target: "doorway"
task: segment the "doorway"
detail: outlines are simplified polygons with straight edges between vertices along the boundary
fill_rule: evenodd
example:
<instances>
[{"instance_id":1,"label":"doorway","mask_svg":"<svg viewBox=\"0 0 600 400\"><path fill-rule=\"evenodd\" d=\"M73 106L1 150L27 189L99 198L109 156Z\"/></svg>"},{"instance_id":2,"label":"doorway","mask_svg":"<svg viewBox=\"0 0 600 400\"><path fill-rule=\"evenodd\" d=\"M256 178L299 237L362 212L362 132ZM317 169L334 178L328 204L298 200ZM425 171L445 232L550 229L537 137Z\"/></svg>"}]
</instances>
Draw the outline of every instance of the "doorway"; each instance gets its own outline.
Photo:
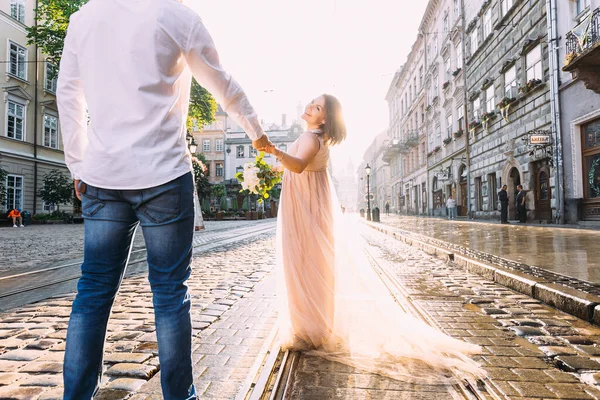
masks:
<instances>
[{"instance_id":1,"label":"doorway","mask_svg":"<svg viewBox=\"0 0 600 400\"><path fill-rule=\"evenodd\" d=\"M459 170L460 199L459 197L458 202L458 214L461 216L467 216L468 209L467 206L467 180L466 165L462 164Z\"/></svg>"},{"instance_id":2,"label":"doorway","mask_svg":"<svg viewBox=\"0 0 600 400\"><path fill-rule=\"evenodd\" d=\"M550 180L550 172L548 166L542 166L537 173L536 192L536 219L539 220L551 221L552 217L551 206L550 201L551 197Z\"/></svg>"}]
</instances>

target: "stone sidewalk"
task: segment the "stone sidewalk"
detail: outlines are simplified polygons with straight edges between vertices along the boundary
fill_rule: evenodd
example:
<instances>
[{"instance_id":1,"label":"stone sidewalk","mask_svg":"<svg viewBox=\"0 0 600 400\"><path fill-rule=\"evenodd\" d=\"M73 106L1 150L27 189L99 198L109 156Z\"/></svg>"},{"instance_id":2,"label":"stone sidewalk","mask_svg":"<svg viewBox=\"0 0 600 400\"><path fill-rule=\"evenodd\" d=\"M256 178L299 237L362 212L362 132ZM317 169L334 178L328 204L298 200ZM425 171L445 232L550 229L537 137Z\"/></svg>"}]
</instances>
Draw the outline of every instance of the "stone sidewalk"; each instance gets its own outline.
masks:
<instances>
[{"instance_id":1,"label":"stone sidewalk","mask_svg":"<svg viewBox=\"0 0 600 400\"><path fill-rule=\"evenodd\" d=\"M188 282L192 296L193 308L195 379L199 392L204 398L227 399L240 387L275 320L273 279L267 277L272 268L274 256L273 233L240 242L194 257L192 276ZM0 314L0 399L33 399L46 400L62 398L62 362L64 355L64 343L72 296L47 300ZM109 323L105 355L105 374L101 390L96 399L126 399L137 393L133 399L160 399L159 364L150 289L145 274L124 279Z\"/></svg>"},{"instance_id":2,"label":"stone sidewalk","mask_svg":"<svg viewBox=\"0 0 600 400\"><path fill-rule=\"evenodd\" d=\"M559 225L530 225L514 224L502 225L494 222L459 220L450 221L446 219L395 215L381 215L381 224L422 235L454 245L504 258L511 261L545 269L550 271L593 283L600 283L600 230L578 229L566 228Z\"/></svg>"}]
</instances>

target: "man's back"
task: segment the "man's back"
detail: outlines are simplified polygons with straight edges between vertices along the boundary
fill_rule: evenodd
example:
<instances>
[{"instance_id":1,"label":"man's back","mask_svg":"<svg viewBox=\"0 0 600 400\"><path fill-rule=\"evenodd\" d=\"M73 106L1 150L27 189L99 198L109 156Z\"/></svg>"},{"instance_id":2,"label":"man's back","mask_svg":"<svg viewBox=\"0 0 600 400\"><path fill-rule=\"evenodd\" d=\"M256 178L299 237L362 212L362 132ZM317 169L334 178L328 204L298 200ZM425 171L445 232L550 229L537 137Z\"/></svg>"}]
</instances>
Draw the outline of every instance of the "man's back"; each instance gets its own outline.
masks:
<instances>
[{"instance_id":1,"label":"man's back","mask_svg":"<svg viewBox=\"0 0 600 400\"><path fill-rule=\"evenodd\" d=\"M188 110L192 71L202 86L209 90L254 140L263 133L258 121L241 88L221 67L212 39L195 12L175 0L91 0L71 17L60 69L57 94L67 162L75 178L80 178L95 186L112 189L139 189L157 186L176 178L191 170L190 154L187 150L185 122ZM80 139L83 124L81 113L86 101L90 122L87 132L88 144Z\"/></svg>"}]
</instances>

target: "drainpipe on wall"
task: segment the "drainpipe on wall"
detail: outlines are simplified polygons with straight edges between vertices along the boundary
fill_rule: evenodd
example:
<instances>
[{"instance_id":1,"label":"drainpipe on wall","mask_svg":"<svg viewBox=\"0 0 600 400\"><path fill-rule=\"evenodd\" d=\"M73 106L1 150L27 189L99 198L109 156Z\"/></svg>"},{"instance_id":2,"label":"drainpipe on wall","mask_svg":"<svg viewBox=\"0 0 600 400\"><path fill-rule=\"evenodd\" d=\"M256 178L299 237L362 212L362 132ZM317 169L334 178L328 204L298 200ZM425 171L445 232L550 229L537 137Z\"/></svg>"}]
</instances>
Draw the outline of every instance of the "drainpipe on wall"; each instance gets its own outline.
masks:
<instances>
[{"instance_id":1,"label":"drainpipe on wall","mask_svg":"<svg viewBox=\"0 0 600 400\"><path fill-rule=\"evenodd\" d=\"M33 210L32 215L35 215L37 212L37 197L38 175L38 154L38 107L38 97L39 75L39 60L38 58L39 54L38 46L36 42L35 47L35 59L34 63L35 67L35 78L34 101L34 130L33 134L34 138L34 173L33 196ZM38 8L38 0L36 0L36 13ZM37 19L35 19L35 26L38 26Z\"/></svg>"},{"instance_id":2,"label":"drainpipe on wall","mask_svg":"<svg viewBox=\"0 0 600 400\"><path fill-rule=\"evenodd\" d=\"M428 159L427 155L428 151L427 144L428 144L429 124L429 119L427 115L427 111L425 111L425 154L424 153L425 161L425 167L426 171L425 175L426 179L426 210L425 215L432 215L431 211L433 206L433 196L431 191L432 189L430 184L428 163ZM422 31L419 33L423 39L424 43L423 45L424 53L424 67L425 73L424 77L425 82L423 82L424 87L423 88L426 101L427 103L428 99L428 85L425 84L429 70L427 53L428 47L427 33ZM397 207L400 208L400 205Z\"/></svg>"},{"instance_id":3,"label":"drainpipe on wall","mask_svg":"<svg viewBox=\"0 0 600 400\"><path fill-rule=\"evenodd\" d=\"M555 167L556 181L556 204L557 214L555 220L560 224L565 224L564 211L564 176L562 146L561 122L560 113L559 86L560 67L558 59L558 52L559 48L558 44L557 11L557 7L556 0L546 0L548 37L549 49L550 77L551 105L551 110L553 130L553 154Z\"/></svg>"},{"instance_id":4,"label":"drainpipe on wall","mask_svg":"<svg viewBox=\"0 0 600 400\"><path fill-rule=\"evenodd\" d=\"M467 183L466 187L467 203L467 216L473 220L473 216L471 210L471 176L470 153L470 133L468 129L468 95L466 53L466 21L464 0L461 0L461 26L462 24L461 44L463 59L464 100L464 104L463 106L464 110L465 132L465 158L467 174ZM460 176L458 178L460 181Z\"/></svg>"}]
</instances>

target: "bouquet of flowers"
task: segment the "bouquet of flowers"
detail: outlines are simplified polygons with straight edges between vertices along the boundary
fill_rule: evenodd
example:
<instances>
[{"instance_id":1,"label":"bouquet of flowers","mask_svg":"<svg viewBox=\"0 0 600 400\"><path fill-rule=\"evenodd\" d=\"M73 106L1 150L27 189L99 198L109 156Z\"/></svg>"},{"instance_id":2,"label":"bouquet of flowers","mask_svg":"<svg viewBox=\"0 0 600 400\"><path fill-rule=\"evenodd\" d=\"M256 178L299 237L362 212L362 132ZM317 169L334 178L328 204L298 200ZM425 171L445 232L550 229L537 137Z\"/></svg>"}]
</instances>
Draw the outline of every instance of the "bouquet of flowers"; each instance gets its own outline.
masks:
<instances>
[{"instance_id":1,"label":"bouquet of flowers","mask_svg":"<svg viewBox=\"0 0 600 400\"><path fill-rule=\"evenodd\" d=\"M242 186L241 192L245 192L251 194L255 194L259 195L258 203L262 203L264 198L265 199L269 198L269 191L276 185L281 182L282 176L282 172L274 170L271 166L264 161L264 153L260 152L256 158L256 162L249 162L244 165L243 172L237 172L236 177Z\"/></svg>"}]
</instances>

